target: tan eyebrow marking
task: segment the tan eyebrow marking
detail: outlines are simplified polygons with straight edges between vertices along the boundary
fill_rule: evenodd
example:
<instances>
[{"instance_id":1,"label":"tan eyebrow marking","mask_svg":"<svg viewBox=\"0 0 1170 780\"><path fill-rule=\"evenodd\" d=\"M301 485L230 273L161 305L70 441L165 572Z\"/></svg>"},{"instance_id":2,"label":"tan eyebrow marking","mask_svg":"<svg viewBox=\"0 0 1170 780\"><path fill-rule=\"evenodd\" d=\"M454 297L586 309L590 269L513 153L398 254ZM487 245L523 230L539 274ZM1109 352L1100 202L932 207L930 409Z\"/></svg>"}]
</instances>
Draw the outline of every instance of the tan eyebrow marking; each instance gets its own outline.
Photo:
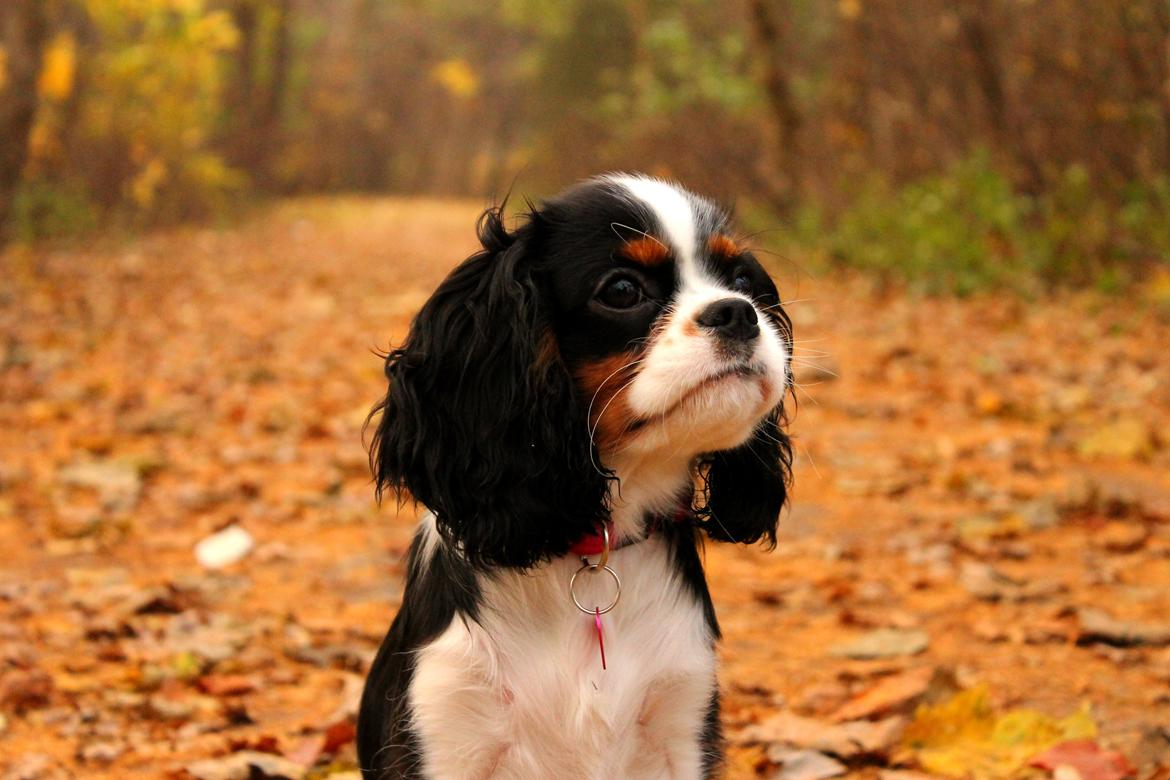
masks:
<instances>
[{"instance_id":1,"label":"tan eyebrow marking","mask_svg":"<svg viewBox=\"0 0 1170 780\"><path fill-rule=\"evenodd\" d=\"M734 239L724 234L716 234L709 237L707 244L709 251L714 255L726 260L737 257L745 251Z\"/></svg>"},{"instance_id":2,"label":"tan eyebrow marking","mask_svg":"<svg viewBox=\"0 0 1170 780\"><path fill-rule=\"evenodd\" d=\"M621 255L634 262L646 266L654 266L662 263L670 259L670 252L668 247L660 241L651 237L645 237L626 242L620 250Z\"/></svg>"}]
</instances>

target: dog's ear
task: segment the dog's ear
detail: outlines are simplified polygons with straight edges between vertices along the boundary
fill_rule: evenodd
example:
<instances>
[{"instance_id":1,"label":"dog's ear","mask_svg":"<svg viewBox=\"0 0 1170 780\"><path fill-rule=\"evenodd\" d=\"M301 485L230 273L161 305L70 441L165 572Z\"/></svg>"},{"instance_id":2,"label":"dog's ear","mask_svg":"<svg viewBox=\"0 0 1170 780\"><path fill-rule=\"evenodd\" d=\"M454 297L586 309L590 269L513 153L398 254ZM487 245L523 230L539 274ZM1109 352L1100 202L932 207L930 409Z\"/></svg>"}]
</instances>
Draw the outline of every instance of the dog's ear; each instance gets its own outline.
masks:
<instances>
[{"instance_id":1,"label":"dog's ear","mask_svg":"<svg viewBox=\"0 0 1170 780\"><path fill-rule=\"evenodd\" d=\"M779 515L786 501L791 478L792 459L790 441L781 428L782 410L776 410L760 423L749 440L739 447L713 453L702 460L701 468L706 504L697 511L701 524L710 538L720 541L752 543L765 538L769 546L774 546Z\"/></svg>"},{"instance_id":2,"label":"dog's ear","mask_svg":"<svg viewBox=\"0 0 1170 780\"><path fill-rule=\"evenodd\" d=\"M501 206L484 212L476 226L483 249L466 260L448 276L415 317L405 343L386 357L387 395L370 416L381 413L370 452L379 499L384 489L396 490L401 501L406 491L436 514L439 532L459 546L474 565L528 567L543 559L566 553L573 542L594 530L606 515L607 475L596 468L588 428L574 384L560 356L531 256L540 225L536 213L516 232L506 230Z\"/></svg>"}]
</instances>

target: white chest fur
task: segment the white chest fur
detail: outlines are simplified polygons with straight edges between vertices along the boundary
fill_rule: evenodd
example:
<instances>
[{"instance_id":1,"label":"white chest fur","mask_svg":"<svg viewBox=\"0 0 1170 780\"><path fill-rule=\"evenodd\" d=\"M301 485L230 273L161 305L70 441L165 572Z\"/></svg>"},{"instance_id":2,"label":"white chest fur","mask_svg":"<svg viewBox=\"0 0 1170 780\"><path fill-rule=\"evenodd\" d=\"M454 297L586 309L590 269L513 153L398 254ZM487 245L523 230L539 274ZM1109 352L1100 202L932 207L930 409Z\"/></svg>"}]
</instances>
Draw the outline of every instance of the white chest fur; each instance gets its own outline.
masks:
<instances>
[{"instance_id":1,"label":"white chest fur","mask_svg":"<svg viewBox=\"0 0 1170 780\"><path fill-rule=\"evenodd\" d=\"M623 580L620 604L602 619L608 670L602 670L594 619L580 612L569 599L568 582L581 562L571 557L554 561L528 574L505 572L481 576L482 602L478 624L457 619L434 641L420 650L409 694L413 728L421 743L426 775L437 780L462 780L563 778L572 780L698 778L701 772L700 734L716 683L713 641L696 598L674 570L664 541L654 538L612 553L610 563ZM612 583L599 575L577 592L591 602L590 587L596 586L599 599L607 596Z\"/></svg>"}]
</instances>

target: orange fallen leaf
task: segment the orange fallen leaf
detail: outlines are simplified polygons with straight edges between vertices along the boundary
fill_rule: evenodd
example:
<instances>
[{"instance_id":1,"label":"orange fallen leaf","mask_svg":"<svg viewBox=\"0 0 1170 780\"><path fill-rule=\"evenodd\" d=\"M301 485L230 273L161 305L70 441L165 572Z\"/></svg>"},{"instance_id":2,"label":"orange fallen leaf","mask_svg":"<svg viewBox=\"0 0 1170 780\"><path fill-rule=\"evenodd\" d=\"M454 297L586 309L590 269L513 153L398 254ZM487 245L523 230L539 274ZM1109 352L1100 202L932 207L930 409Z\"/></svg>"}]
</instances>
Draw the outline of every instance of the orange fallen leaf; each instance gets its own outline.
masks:
<instances>
[{"instance_id":1,"label":"orange fallen leaf","mask_svg":"<svg viewBox=\"0 0 1170 780\"><path fill-rule=\"evenodd\" d=\"M218 674L202 676L198 681L198 687L207 694L215 696L230 696L241 695L255 690L255 684L251 678L242 675Z\"/></svg>"},{"instance_id":2,"label":"orange fallen leaf","mask_svg":"<svg viewBox=\"0 0 1170 780\"><path fill-rule=\"evenodd\" d=\"M922 667L899 674L882 678L876 685L842 705L831 717L832 721L841 722L869 718L903 708L914 703L928 691L937 671L932 667Z\"/></svg>"}]
</instances>

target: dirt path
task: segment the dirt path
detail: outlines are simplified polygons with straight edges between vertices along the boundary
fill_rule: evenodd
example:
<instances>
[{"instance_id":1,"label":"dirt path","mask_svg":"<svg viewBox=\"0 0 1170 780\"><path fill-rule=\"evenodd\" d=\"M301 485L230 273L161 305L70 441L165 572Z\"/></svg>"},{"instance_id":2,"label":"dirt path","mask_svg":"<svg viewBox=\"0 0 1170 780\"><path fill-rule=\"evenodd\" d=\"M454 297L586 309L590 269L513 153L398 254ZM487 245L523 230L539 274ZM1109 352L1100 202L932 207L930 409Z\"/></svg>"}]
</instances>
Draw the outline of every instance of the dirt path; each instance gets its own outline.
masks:
<instances>
[{"instance_id":1,"label":"dirt path","mask_svg":"<svg viewBox=\"0 0 1170 780\"><path fill-rule=\"evenodd\" d=\"M363 672L398 601L412 515L374 507L359 430L370 405L385 390L376 349L402 337L410 317L449 267L470 251L475 204L380 200L291 202L232 231L180 230L104 251L10 252L0 257L0 635L0 777L152 777L177 773L189 762L253 749L314 763L313 777L354 768L348 721ZM1170 695L1170 360L1165 324L1131 301L1071 298L1051 302L927 300L871 293L862 282L808 278L788 262L775 267L807 361L800 369L795 500L776 552L708 545L707 562L723 628L727 727L733 742L728 777L772 776L781 759L773 714L796 713L824 722L913 714L915 704L984 685L994 712L1028 708L1053 716L1073 714L1087 702L1102 745L1120 749L1143 776L1166 776ZM257 545L243 561L215 574L201 568L192 551L199 540L230 524L246 529ZM906 744L888 739L878 749L845 757L854 776L876 776L885 766L917 760ZM870 713L856 699L884 681L905 688ZM882 628L878 659L845 645Z\"/></svg>"}]
</instances>

